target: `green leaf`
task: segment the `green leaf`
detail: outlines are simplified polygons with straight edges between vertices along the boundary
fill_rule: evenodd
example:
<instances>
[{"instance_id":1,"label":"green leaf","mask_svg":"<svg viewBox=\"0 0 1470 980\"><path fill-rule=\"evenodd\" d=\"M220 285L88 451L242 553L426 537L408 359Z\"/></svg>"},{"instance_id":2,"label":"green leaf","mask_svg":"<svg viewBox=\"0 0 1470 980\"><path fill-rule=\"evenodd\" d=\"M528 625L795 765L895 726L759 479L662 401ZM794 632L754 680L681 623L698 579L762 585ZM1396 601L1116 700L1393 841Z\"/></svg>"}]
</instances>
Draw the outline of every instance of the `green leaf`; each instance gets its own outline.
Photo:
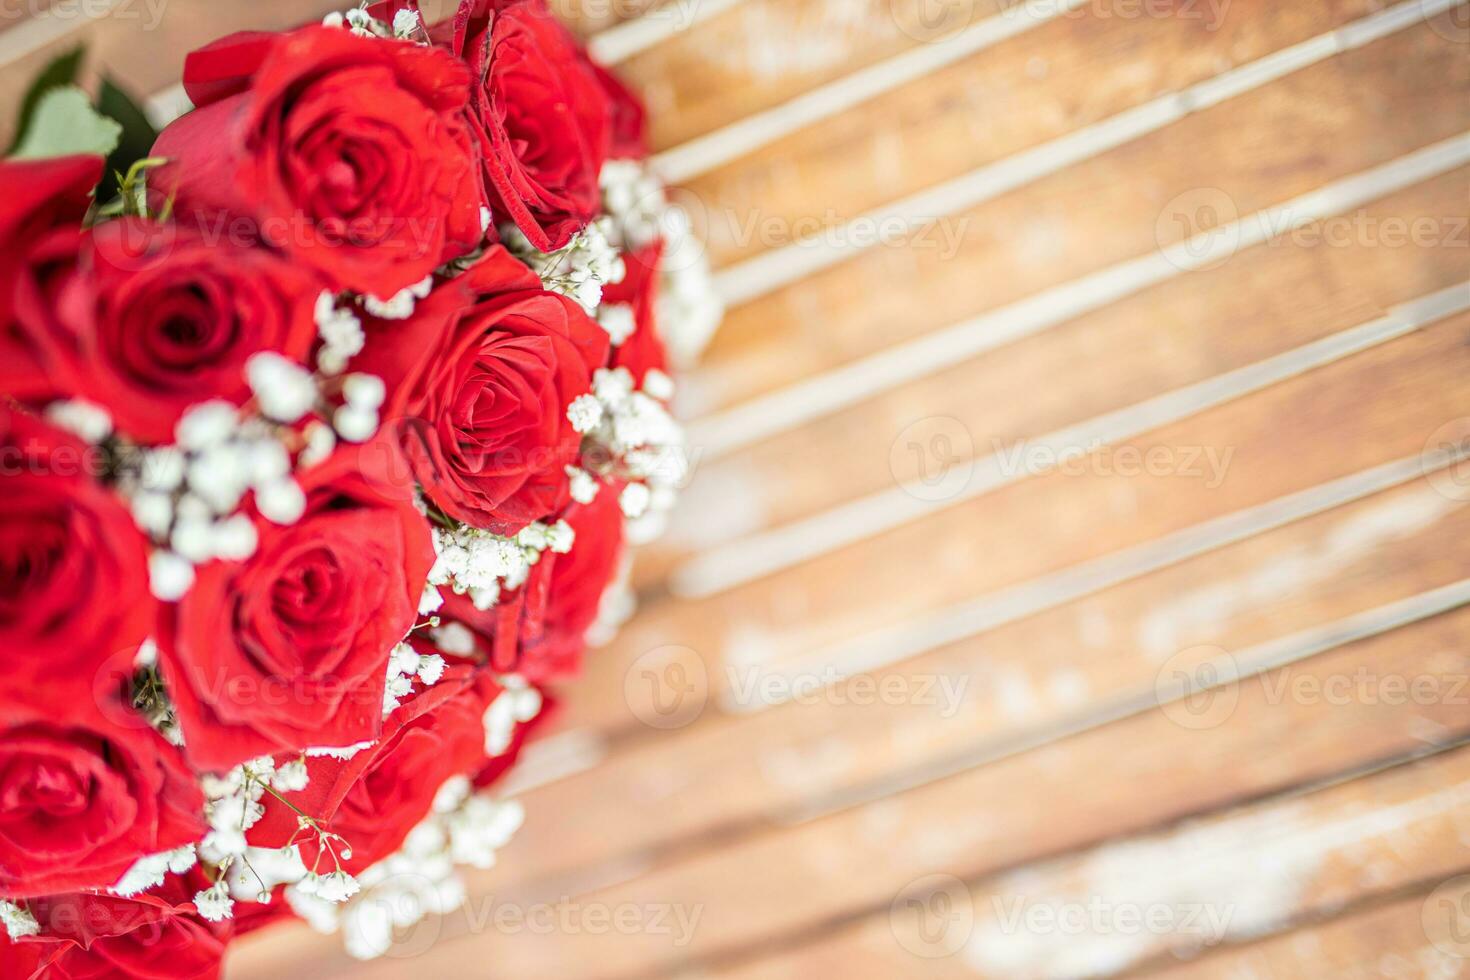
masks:
<instances>
[{"instance_id":1,"label":"green leaf","mask_svg":"<svg viewBox=\"0 0 1470 980\"><path fill-rule=\"evenodd\" d=\"M51 89L40 97L31 122L11 156L22 159L33 159L79 154L110 155L117 147L122 134L122 125L101 115L92 107L85 92L73 85Z\"/></svg>"},{"instance_id":2,"label":"green leaf","mask_svg":"<svg viewBox=\"0 0 1470 980\"><path fill-rule=\"evenodd\" d=\"M7 153L13 152L18 145L29 126L42 96L49 90L75 83L85 51L84 46L78 46L52 60L34 80L24 96L18 116L11 145Z\"/></svg>"},{"instance_id":3,"label":"green leaf","mask_svg":"<svg viewBox=\"0 0 1470 980\"><path fill-rule=\"evenodd\" d=\"M147 158L158 135L145 114L132 98L109 77L104 76L101 84L97 105L101 114L119 123L122 128L121 138L115 151L109 156L107 169L98 192L98 200L109 200L120 190L117 175L129 173L135 163Z\"/></svg>"}]
</instances>

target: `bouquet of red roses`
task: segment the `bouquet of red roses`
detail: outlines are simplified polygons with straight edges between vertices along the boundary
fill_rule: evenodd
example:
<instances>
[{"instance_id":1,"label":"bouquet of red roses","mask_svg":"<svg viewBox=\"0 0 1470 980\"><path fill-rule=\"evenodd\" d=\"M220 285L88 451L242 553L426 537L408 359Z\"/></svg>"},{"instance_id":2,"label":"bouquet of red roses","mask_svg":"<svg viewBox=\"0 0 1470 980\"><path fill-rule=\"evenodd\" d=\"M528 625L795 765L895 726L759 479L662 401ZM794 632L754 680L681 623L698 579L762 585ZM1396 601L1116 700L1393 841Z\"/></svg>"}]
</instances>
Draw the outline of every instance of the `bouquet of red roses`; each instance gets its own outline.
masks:
<instances>
[{"instance_id":1,"label":"bouquet of red roses","mask_svg":"<svg viewBox=\"0 0 1470 980\"><path fill-rule=\"evenodd\" d=\"M118 126L90 109L81 90L62 86L42 93L0 180L0 634L9 654L0 686L0 971L4 976L214 976L231 937L290 912L343 935L354 955L382 953L396 924L383 895L408 889L418 912L449 910L464 899L454 865L488 866L522 819L518 806L485 792L507 769L543 705L542 686L576 672L587 634L618 617L626 541L655 532L688 468L671 412L671 364L695 352L720 316L702 263L644 161L643 109L536 0L465 0L451 21L426 26L412 1L349 10L297 31L231 35L188 56L183 84L195 108L168 125L139 159L118 158Z\"/></svg>"}]
</instances>

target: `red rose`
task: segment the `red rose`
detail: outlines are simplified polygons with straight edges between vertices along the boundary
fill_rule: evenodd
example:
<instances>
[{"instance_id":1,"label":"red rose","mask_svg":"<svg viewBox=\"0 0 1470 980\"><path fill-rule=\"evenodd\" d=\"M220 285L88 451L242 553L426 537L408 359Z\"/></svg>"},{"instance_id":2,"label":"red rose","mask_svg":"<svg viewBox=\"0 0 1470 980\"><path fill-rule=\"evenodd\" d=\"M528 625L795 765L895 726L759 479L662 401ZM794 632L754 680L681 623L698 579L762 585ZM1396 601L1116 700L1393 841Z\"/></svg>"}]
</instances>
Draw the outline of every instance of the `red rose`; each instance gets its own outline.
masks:
<instances>
[{"instance_id":1,"label":"red rose","mask_svg":"<svg viewBox=\"0 0 1470 980\"><path fill-rule=\"evenodd\" d=\"M592 372L606 362L609 336L574 301L542 290L536 275L497 246L465 274L444 284L421 302L410 320L371 324L367 350L351 367L383 377L391 389L385 412L415 475L430 500L447 515L473 526L508 535L565 507L570 495L565 467L578 459L581 438L567 417L568 404L590 390Z\"/></svg>"},{"instance_id":2,"label":"red rose","mask_svg":"<svg viewBox=\"0 0 1470 980\"><path fill-rule=\"evenodd\" d=\"M597 617L602 598L617 575L623 554L624 522L616 485L604 485L590 504L576 504L565 515L576 536L570 553L557 556L552 570L545 615L541 630L521 639L521 663L536 666L527 673L529 678L566 676L576 671L586 645L585 636Z\"/></svg>"},{"instance_id":3,"label":"red rose","mask_svg":"<svg viewBox=\"0 0 1470 980\"><path fill-rule=\"evenodd\" d=\"M201 769L221 770L253 757L319 746L343 746L377 737L382 727L382 707L389 653L413 625L434 555L427 523L414 507L408 477L396 471L397 453L380 439L360 448L345 448L300 476L308 507L298 522L285 528L257 519L258 547L245 563L218 561L200 568L194 585L176 606L167 607L160 624L161 667L184 734L188 758Z\"/></svg>"},{"instance_id":4,"label":"red rose","mask_svg":"<svg viewBox=\"0 0 1470 980\"><path fill-rule=\"evenodd\" d=\"M122 725L97 716L87 721L65 722L47 717L48 712L29 710L7 702L0 734L0 897L19 898L114 885L139 858L195 842L205 833L202 796L178 751L145 725Z\"/></svg>"},{"instance_id":5,"label":"red rose","mask_svg":"<svg viewBox=\"0 0 1470 980\"><path fill-rule=\"evenodd\" d=\"M103 159L93 156L76 156L38 161L0 161L0 393L29 400L48 397L55 392L55 379L48 377L41 354L15 321L16 298L36 292L34 265L38 244L55 235L75 241L81 232L81 222L91 203L91 193L102 173Z\"/></svg>"},{"instance_id":6,"label":"red rose","mask_svg":"<svg viewBox=\"0 0 1470 980\"><path fill-rule=\"evenodd\" d=\"M179 213L196 215L208 230L257 236L322 272L334 286L387 298L476 247L483 238L480 211L485 202L470 135L462 117L470 80L465 68L443 52L410 43L356 37L342 29L311 27L283 35L237 34L190 54L183 73L186 90L199 107L162 132L152 152L173 162L156 174L155 186L176 193Z\"/></svg>"},{"instance_id":7,"label":"red rose","mask_svg":"<svg viewBox=\"0 0 1470 980\"><path fill-rule=\"evenodd\" d=\"M341 860L343 869L354 875L398 850L409 832L428 815L438 789L453 776L473 774L485 760L483 713L500 690L489 675L466 665L449 666L440 680L397 708L387 721L381 741L346 760L319 756L307 760L309 782L305 790L284 795L291 804L346 840L352 856ZM254 846L277 847L294 840L302 844L303 859L309 868L318 860L314 839L301 840L297 810L267 799L264 817L246 834ZM318 870L325 873L337 867L325 856Z\"/></svg>"},{"instance_id":8,"label":"red rose","mask_svg":"<svg viewBox=\"0 0 1470 980\"><path fill-rule=\"evenodd\" d=\"M577 674L586 644L585 635L597 616L604 592L617 574L623 551L624 523L618 500L619 485L603 485L591 504L572 504L564 515L575 534L569 554L543 553L527 584L514 592L503 594L499 603L488 610L477 610L468 597L443 590L442 619L463 623L477 634L490 664L500 673L517 673L536 685L566 679Z\"/></svg>"},{"instance_id":9,"label":"red rose","mask_svg":"<svg viewBox=\"0 0 1470 980\"><path fill-rule=\"evenodd\" d=\"M623 159L644 160L648 155L648 144L645 108L640 98L614 74L588 57L584 50L583 57L605 92L609 103L611 137L609 155L610 159Z\"/></svg>"},{"instance_id":10,"label":"red rose","mask_svg":"<svg viewBox=\"0 0 1470 980\"><path fill-rule=\"evenodd\" d=\"M54 298L41 296L39 304L22 301L20 315L39 348L54 352L69 391L107 408L119 430L140 442L155 443L171 440L175 423L193 403L219 397L241 405L251 397L244 364L255 352L273 351L303 362L315 339L314 303L323 285L312 274L268 251L206 241L200 232L131 218L105 223L82 238L79 256L53 288Z\"/></svg>"},{"instance_id":11,"label":"red rose","mask_svg":"<svg viewBox=\"0 0 1470 980\"><path fill-rule=\"evenodd\" d=\"M609 104L601 83L581 55L575 39L540 0L463 0L455 17L430 29L432 38L468 63L477 82L471 93L471 116L482 144L486 185L496 221L512 221L538 250L551 251L562 246L597 214L600 208L599 174L609 151Z\"/></svg>"},{"instance_id":12,"label":"red rose","mask_svg":"<svg viewBox=\"0 0 1470 980\"><path fill-rule=\"evenodd\" d=\"M27 414L0 404L0 646L5 649L6 667L0 674L0 711L7 711L9 698L35 705L58 719L76 710L78 692L89 705L92 681L108 666L127 667L151 628L156 605L148 589L146 543L123 504L92 478L103 462L99 451Z\"/></svg>"},{"instance_id":13,"label":"red rose","mask_svg":"<svg viewBox=\"0 0 1470 980\"><path fill-rule=\"evenodd\" d=\"M656 241L625 257L626 272L623 281L604 287L603 304L629 304L635 323L635 331L613 351L612 366L627 368L633 376L635 385L640 387L649 370L667 371L667 353L657 320L658 289L663 249L662 241Z\"/></svg>"},{"instance_id":14,"label":"red rose","mask_svg":"<svg viewBox=\"0 0 1470 980\"><path fill-rule=\"evenodd\" d=\"M198 870L185 877L170 875L161 886L131 898L81 893L62 894L31 899L26 904L42 931L0 949L0 964L6 977L75 980L98 978L158 978L202 980L219 976L224 949L232 931L232 923L210 923L199 917L192 902L193 893L210 885Z\"/></svg>"}]
</instances>

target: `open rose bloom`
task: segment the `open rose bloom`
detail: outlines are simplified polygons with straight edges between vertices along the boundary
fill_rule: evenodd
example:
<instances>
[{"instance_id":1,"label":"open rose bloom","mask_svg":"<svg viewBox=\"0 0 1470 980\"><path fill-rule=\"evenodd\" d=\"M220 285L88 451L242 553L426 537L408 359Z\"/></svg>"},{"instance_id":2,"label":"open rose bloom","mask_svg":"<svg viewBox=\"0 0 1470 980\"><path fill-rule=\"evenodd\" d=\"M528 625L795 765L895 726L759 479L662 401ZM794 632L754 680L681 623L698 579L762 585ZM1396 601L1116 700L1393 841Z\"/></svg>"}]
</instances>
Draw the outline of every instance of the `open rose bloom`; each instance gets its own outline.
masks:
<instances>
[{"instance_id":1,"label":"open rose bloom","mask_svg":"<svg viewBox=\"0 0 1470 980\"><path fill-rule=\"evenodd\" d=\"M358 900L366 886L380 902L398 878L412 882L415 909L446 912L465 896L455 866L489 867L522 818L497 787L549 704L548 687L575 678L591 633L605 634L622 608L628 544L656 532L687 472L671 377L719 316L702 262L666 263L668 228L686 228L645 166L644 109L536 0L467 0L445 23L424 24L414 3L386 2L287 32L227 36L188 56L183 83L195 107L166 128L113 202L96 198L104 160L88 153L0 162L0 631L9 659L0 683L0 967L3 977L217 977L230 939L287 915L336 932L355 956L385 953L393 927Z\"/></svg>"}]
</instances>

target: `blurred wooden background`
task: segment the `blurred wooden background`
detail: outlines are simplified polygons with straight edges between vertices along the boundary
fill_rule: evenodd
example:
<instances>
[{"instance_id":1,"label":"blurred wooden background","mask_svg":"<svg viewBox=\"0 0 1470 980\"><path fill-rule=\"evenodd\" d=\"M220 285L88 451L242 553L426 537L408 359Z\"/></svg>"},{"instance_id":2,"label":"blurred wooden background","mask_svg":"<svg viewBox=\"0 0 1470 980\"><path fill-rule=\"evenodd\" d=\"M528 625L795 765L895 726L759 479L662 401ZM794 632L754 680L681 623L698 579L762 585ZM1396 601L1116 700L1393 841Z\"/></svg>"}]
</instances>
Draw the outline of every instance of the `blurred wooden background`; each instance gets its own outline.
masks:
<instances>
[{"instance_id":1,"label":"blurred wooden background","mask_svg":"<svg viewBox=\"0 0 1470 980\"><path fill-rule=\"evenodd\" d=\"M702 368L683 385L697 472L671 534L639 557L640 615L592 659L556 730L531 750L515 787L529 820L496 869L472 876L470 910L407 934L397 957L360 966L302 927L243 943L228 977L807 978L1161 976L1239 978L1470 977L1470 758L1470 466L1458 460L1470 441L1470 5L1460 0L561 0L556 6L649 98L660 167L681 185L732 309ZM5 100L53 53L87 37L97 63L165 105L187 49L235 27L284 27L338 6L321 0L54 0L5 6Z\"/></svg>"}]
</instances>

